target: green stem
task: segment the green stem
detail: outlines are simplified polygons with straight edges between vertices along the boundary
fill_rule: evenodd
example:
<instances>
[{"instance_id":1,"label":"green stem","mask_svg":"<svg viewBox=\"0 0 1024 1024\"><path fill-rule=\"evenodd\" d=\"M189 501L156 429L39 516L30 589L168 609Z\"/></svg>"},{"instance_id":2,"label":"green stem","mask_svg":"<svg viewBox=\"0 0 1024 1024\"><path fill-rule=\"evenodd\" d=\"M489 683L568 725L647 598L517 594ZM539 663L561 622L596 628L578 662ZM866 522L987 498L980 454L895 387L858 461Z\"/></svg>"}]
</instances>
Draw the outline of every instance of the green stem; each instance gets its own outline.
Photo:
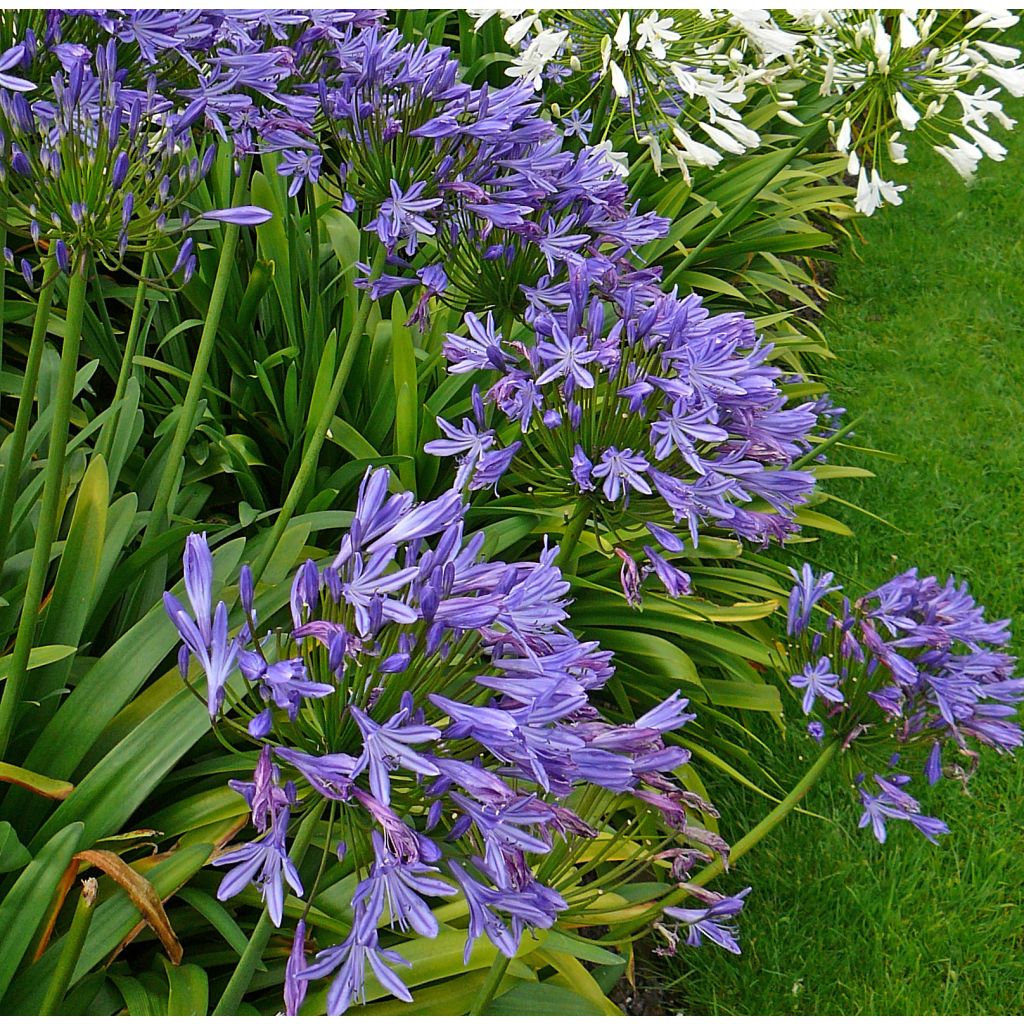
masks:
<instances>
[{"instance_id":1,"label":"green stem","mask_svg":"<svg viewBox=\"0 0 1024 1024\"><path fill-rule=\"evenodd\" d=\"M607 138L612 119L609 114L612 92L610 74L605 79L600 93L596 110L594 115L592 132L599 132L601 142Z\"/></svg>"},{"instance_id":2,"label":"green stem","mask_svg":"<svg viewBox=\"0 0 1024 1024\"><path fill-rule=\"evenodd\" d=\"M0 197L0 366L3 362L3 345L5 325L5 312L6 275L7 263L2 254L7 245L8 234L7 228L8 197L6 191Z\"/></svg>"},{"instance_id":3,"label":"green stem","mask_svg":"<svg viewBox=\"0 0 1024 1024\"><path fill-rule=\"evenodd\" d=\"M308 316L307 331L311 336L315 328L319 304L320 253L319 234L319 223L317 215L317 207L316 186L308 182L307 188L309 219L310 253L309 279L310 293L310 302Z\"/></svg>"},{"instance_id":4,"label":"green stem","mask_svg":"<svg viewBox=\"0 0 1024 1024\"><path fill-rule=\"evenodd\" d=\"M143 257L135 299L119 373L111 406L116 406L124 396L134 368L134 358L141 329L147 284L146 279L152 254L147 250ZM97 451L109 462L110 450L112 445L116 420L116 416L107 420L101 431L97 445Z\"/></svg>"},{"instance_id":5,"label":"green stem","mask_svg":"<svg viewBox=\"0 0 1024 1024\"><path fill-rule=\"evenodd\" d=\"M90 878L82 882L83 890L79 898L71 925L64 941L59 959L38 1012L40 1016L54 1015L64 999L80 956L90 926L97 889L96 879Z\"/></svg>"},{"instance_id":6,"label":"green stem","mask_svg":"<svg viewBox=\"0 0 1024 1024\"><path fill-rule=\"evenodd\" d=\"M14 428L8 447L8 458L4 471L3 487L0 496L0 571L3 566L13 518L14 506L18 497L22 467L47 329L57 273L56 260L50 257L43 266L43 285L38 297L36 311Z\"/></svg>"},{"instance_id":7,"label":"green stem","mask_svg":"<svg viewBox=\"0 0 1024 1024\"><path fill-rule=\"evenodd\" d=\"M565 575L575 575L578 559L578 543L585 527L589 512L589 507L582 497L576 503L573 514L566 527L559 542L559 554L556 562Z\"/></svg>"},{"instance_id":8,"label":"green stem","mask_svg":"<svg viewBox=\"0 0 1024 1024\"><path fill-rule=\"evenodd\" d=\"M223 994L212 1012L216 1016L226 1016L236 1014L251 982L271 934L273 925L265 908ZM320 822L320 805L316 804L307 814L301 823L289 853L292 862L298 867L310 845L316 825Z\"/></svg>"},{"instance_id":9,"label":"green stem","mask_svg":"<svg viewBox=\"0 0 1024 1024\"><path fill-rule=\"evenodd\" d=\"M764 818L731 847L729 858L730 866L771 832L798 805L817 782L839 751L840 742L837 738L823 748L815 761L786 797ZM691 884L704 887L725 869L720 857L692 879ZM680 890L665 901L665 906L681 902L688 895L685 890Z\"/></svg>"},{"instance_id":10,"label":"green stem","mask_svg":"<svg viewBox=\"0 0 1024 1024\"><path fill-rule=\"evenodd\" d=\"M239 225L228 223L225 228L218 265L203 329L190 375L189 384L162 473L144 536L144 542L150 541L167 528L180 477L185 450L195 428L198 407L206 381L206 374L216 344L219 326L235 262L235 252L240 232ZM245 180L240 175L236 180L231 206L239 205L244 194Z\"/></svg>"},{"instance_id":11,"label":"green stem","mask_svg":"<svg viewBox=\"0 0 1024 1024\"><path fill-rule=\"evenodd\" d=\"M322 412L310 435L298 470L268 538L252 566L253 577L258 580L266 568L316 470L320 452L350 374L357 350L373 304L368 288L362 298L351 333ZM378 277L384 265L385 251L381 246L374 259L369 277L371 281Z\"/></svg>"},{"instance_id":12,"label":"green stem","mask_svg":"<svg viewBox=\"0 0 1024 1024\"><path fill-rule=\"evenodd\" d=\"M13 730L27 676L29 656L33 645L53 544L57 531L63 485L63 474L85 304L87 254L83 254L77 269L70 277L65 332L56 394L53 404L53 415L36 536L9 674L0 702L0 760L6 752Z\"/></svg>"},{"instance_id":13,"label":"green stem","mask_svg":"<svg viewBox=\"0 0 1024 1024\"><path fill-rule=\"evenodd\" d=\"M485 1014L488 1007L503 979L510 963L510 959L502 954L498 953L495 958L481 989L476 998L468 1015L474 1016Z\"/></svg>"},{"instance_id":14,"label":"green stem","mask_svg":"<svg viewBox=\"0 0 1024 1024\"><path fill-rule=\"evenodd\" d=\"M730 866L770 833L803 799L824 773L841 748L838 738L825 746L815 761L786 797L764 818L731 847L729 859ZM651 924L659 918L665 907L677 905L692 897L687 888L680 887L675 889L650 910L632 920L613 929L605 936L605 940L611 942L623 940L636 935L638 929L645 924ZM721 858L717 858L689 881L690 885L705 887L726 869Z\"/></svg>"}]
</instances>

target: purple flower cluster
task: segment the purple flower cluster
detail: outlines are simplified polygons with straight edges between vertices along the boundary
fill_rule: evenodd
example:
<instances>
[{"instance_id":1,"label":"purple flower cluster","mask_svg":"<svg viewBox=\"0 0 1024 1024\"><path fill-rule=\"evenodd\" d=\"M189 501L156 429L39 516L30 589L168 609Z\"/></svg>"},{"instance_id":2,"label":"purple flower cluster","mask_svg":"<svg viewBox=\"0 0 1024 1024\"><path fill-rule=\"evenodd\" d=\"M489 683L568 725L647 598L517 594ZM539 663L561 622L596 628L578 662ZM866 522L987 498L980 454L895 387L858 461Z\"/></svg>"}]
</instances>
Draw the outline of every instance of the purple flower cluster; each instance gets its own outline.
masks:
<instances>
[{"instance_id":1,"label":"purple flower cluster","mask_svg":"<svg viewBox=\"0 0 1024 1024\"><path fill-rule=\"evenodd\" d=\"M233 783L247 799L259 837L219 859L233 866L220 888L223 897L256 883L275 922L282 920L284 883L300 894L303 885L288 853L289 816L317 814L325 803L339 808L324 826L362 878L353 895L353 922L348 938L306 963L303 929L289 963L286 996L290 1008L301 1002L307 981L332 975L327 1012L340 1014L362 993L367 964L384 987L401 999L410 999L386 930L436 936L435 901L461 893L468 905L467 959L475 941L485 935L506 957L515 955L523 931L551 927L571 896L540 881L534 868L560 837L594 837L608 814L626 807L652 815L668 835L689 838L688 864L728 850L717 836L690 823L688 808L711 810L699 797L680 788L670 772L688 760L689 752L662 739L694 718L677 693L629 725L606 723L590 700L612 674L609 655L592 642L580 642L566 626L569 583L553 564L557 549L546 549L536 563L482 560L483 535L464 535L464 500L456 490L418 506L410 493L389 494L387 468L366 474L350 528L330 565L307 562L296 574L291 591L289 628L259 635L251 577L244 570L239 590L247 624L229 637L224 603L212 608L212 563L203 537L191 537L183 565L192 614L168 594L167 609L183 640L181 668L187 674L193 658L206 677L211 714L229 714L256 739L261 748L252 782ZM587 786L606 791L603 802L578 800Z\"/></svg>"},{"instance_id":2,"label":"purple flower cluster","mask_svg":"<svg viewBox=\"0 0 1024 1024\"><path fill-rule=\"evenodd\" d=\"M71 273L88 252L110 268L123 265L127 255L149 250L187 228L193 215L183 204L210 171L216 150L212 146L202 150L194 132L205 114L205 101L176 104L159 92L154 78L141 88L130 86L114 39L91 50L81 43L54 42L46 50L31 36L2 55L4 64L19 75L0 77L0 189L7 198L5 221L29 236L39 252L52 253L62 271ZM258 223L270 214L249 206L235 210L212 210L203 215L212 220ZM184 238L173 271L183 270L187 281L196 264L192 239ZM31 286L34 267L23 257L19 266ZM42 77L54 61L57 66L48 79ZM8 249L4 258L13 266L15 256Z\"/></svg>"},{"instance_id":3,"label":"purple flower cluster","mask_svg":"<svg viewBox=\"0 0 1024 1024\"><path fill-rule=\"evenodd\" d=\"M167 226L173 211L209 171L214 146L197 155L192 130L229 146L236 158L262 153L296 196L307 182L323 184L386 248L389 263L384 274L363 281L377 298L407 286L420 289L413 317L422 323L434 295L471 309L521 310L524 286L584 258L616 265L638 246L664 234L668 221L629 206L626 186L600 146L569 153L527 83L475 89L460 81L460 68L447 49L406 43L398 32L379 27L380 11L153 11L50 12L43 28L26 18L23 41L3 55L0 95L7 97L5 129L38 134L44 128L83 142L89 154L82 176L92 190L49 188L54 195L16 203L35 234L63 230L68 247L88 231L94 249L119 256ZM41 169L68 177L77 155L69 149L53 159L44 146L21 139L4 166L27 181ZM177 269L194 267L191 242L185 242ZM23 94L35 90L36 101L29 105Z\"/></svg>"},{"instance_id":4,"label":"purple flower cluster","mask_svg":"<svg viewBox=\"0 0 1024 1024\"><path fill-rule=\"evenodd\" d=\"M599 257L609 266L668 228L665 219L628 207L626 186L598 147L571 154L549 122L538 115L540 104L528 84L473 88L460 81L460 68L447 49L405 43L398 32L370 27L330 53L320 85L324 156L340 185L343 209L369 211L373 218L363 226L376 234L390 258L389 273L369 284L375 296L423 284L427 290L469 309L521 309L521 284L533 284L545 273L561 273L570 262Z\"/></svg>"},{"instance_id":5,"label":"purple flower cluster","mask_svg":"<svg viewBox=\"0 0 1024 1024\"><path fill-rule=\"evenodd\" d=\"M444 348L452 374L487 373L486 390L459 431L439 420L447 439L427 444L426 451L460 457L459 481L475 488L492 485L503 457L515 481L581 504L613 534L638 529L654 542L644 546L647 572L656 572L671 595L688 592L690 582L669 558L685 550L685 536L696 549L700 531L713 527L748 541L781 540L797 529L794 512L812 494L814 476L792 467L833 412L826 401L791 403L782 386L782 371L768 364L772 346L760 343L752 323L738 313L710 316L695 294L683 298L659 289L655 272L618 270L598 260L571 265L567 282L544 282L530 293L526 319L535 336L529 343L503 336L491 318L465 317L466 337L449 333ZM488 409L518 424L522 439L503 446L487 423ZM626 591L633 601L640 598L631 581L642 577L630 552L623 551Z\"/></svg>"},{"instance_id":6,"label":"purple flower cluster","mask_svg":"<svg viewBox=\"0 0 1024 1024\"><path fill-rule=\"evenodd\" d=\"M306 178L315 181L320 162L313 127L318 108L317 83L326 54L349 45L354 34L383 17L383 10L184 10L129 10L48 11L46 43L114 39L138 83L153 74L162 91L178 100L203 104L204 123L233 148L236 157L269 152L278 153L282 169L297 182L293 196Z\"/></svg>"},{"instance_id":7,"label":"purple flower cluster","mask_svg":"<svg viewBox=\"0 0 1024 1024\"><path fill-rule=\"evenodd\" d=\"M966 776L959 762L943 766L943 751L950 746L974 768L979 760L976 743L1010 754L1023 744L1024 734L1015 720L1024 697L1024 679L1016 676L1016 660L1007 652L1011 639L1008 620L988 621L966 586L951 578L943 585L911 568L853 603L844 597L841 612L828 616L822 631L811 626L814 609L826 596L839 590L830 572L817 576L807 564L795 576L787 613L791 663L803 667L788 678L792 686L802 692L803 713L811 714L819 700L824 721L812 722L808 732L820 743L828 731L850 752L895 752L890 765L905 761L917 750L925 780L934 786L944 774ZM873 775L878 792L865 787L862 772L857 780L864 811L860 827L871 825L879 841L886 839L885 819L908 820L932 840L947 830L941 821L921 815L917 801L904 791L911 775Z\"/></svg>"},{"instance_id":8,"label":"purple flower cluster","mask_svg":"<svg viewBox=\"0 0 1024 1024\"><path fill-rule=\"evenodd\" d=\"M656 929L667 941L666 947L655 951L662 955L673 955L676 951L679 939L678 931L681 926L686 926L685 944L691 946L701 946L705 939L738 956L741 952L736 936L736 927L728 923L743 910L745 897L752 891L749 886L730 898L696 886L686 885L686 889L701 900L706 905L694 908L666 907L663 913L677 924L671 929L662 922Z\"/></svg>"}]
</instances>

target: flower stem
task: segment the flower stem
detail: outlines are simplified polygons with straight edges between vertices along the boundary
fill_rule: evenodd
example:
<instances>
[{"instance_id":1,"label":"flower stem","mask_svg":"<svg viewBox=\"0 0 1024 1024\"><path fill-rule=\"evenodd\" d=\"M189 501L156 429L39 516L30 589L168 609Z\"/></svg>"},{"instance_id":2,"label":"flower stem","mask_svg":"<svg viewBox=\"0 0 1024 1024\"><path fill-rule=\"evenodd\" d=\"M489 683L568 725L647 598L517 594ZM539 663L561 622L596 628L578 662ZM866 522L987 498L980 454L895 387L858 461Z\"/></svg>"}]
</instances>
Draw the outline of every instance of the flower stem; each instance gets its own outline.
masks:
<instances>
[{"instance_id":1,"label":"flower stem","mask_svg":"<svg viewBox=\"0 0 1024 1024\"><path fill-rule=\"evenodd\" d=\"M563 533L559 544L560 548L557 563L565 575L575 575L578 559L578 543L585 527L589 512L589 507L581 497L576 503L573 513Z\"/></svg>"},{"instance_id":2,"label":"flower stem","mask_svg":"<svg viewBox=\"0 0 1024 1024\"><path fill-rule=\"evenodd\" d=\"M756 825L731 847L729 859L730 866L771 832L804 798L824 773L840 749L840 740L836 739L824 747L813 764L782 801ZM678 887L654 905L608 933L604 939L610 942L626 940L636 935L639 928L658 919L665 907L674 906L690 898L691 894L686 887ZM726 869L721 858L717 858L689 881L689 885L705 887Z\"/></svg>"},{"instance_id":3,"label":"flower stem","mask_svg":"<svg viewBox=\"0 0 1024 1024\"><path fill-rule=\"evenodd\" d=\"M363 296L344 352L322 412L310 435L297 472L269 536L252 566L253 577L258 580L265 570L317 468L319 455L353 365L358 345L373 305L368 288ZM384 266L385 250L380 246L374 259L369 276L371 281L378 277Z\"/></svg>"},{"instance_id":4,"label":"flower stem","mask_svg":"<svg viewBox=\"0 0 1024 1024\"><path fill-rule=\"evenodd\" d=\"M197 411L205 383L208 366L215 347L226 296L235 262L235 252L240 232L238 224L226 223L219 260L203 329L190 376L189 384L164 466L144 536L144 543L150 541L167 528L182 469L181 465L187 444L195 429ZM239 206L245 190L245 179L241 175L236 179L231 206Z\"/></svg>"},{"instance_id":5,"label":"flower stem","mask_svg":"<svg viewBox=\"0 0 1024 1024\"><path fill-rule=\"evenodd\" d=\"M6 278L7 262L3 255L3 251L7 246L8 233L7 227L8 197L5 191L0 197L0 366L3 362L3 340L5 325L5 314Z\"/></svg>"},{"instance_id":6,"label":"flower stem","mask_svg":"<svg viewBox=\"0 0 1024 1024\"><path fill-rule=\"evenodd\" d=\"M227 1016L236 1014L251 982L271 934L273 925L265 908L222 995L211 1015ZM319 802L307 814L301 823L289 853L290 859L298 868L312 840L316 825L321 822Z\"/></svg>"},{"instance_id":7,"label":"flower stem","mask_svg":"<svg viewBox=\"0 0 1024 1024\"><path fill-rule=\"evenodd\" d=\"M140 333L147 286L146 279L152 254L148 250L143 256L133 309L119 373L111 406L115 407L124 396L133 368L133 363ZM96 449L108 462L113 441L116 417L107 420L101 430Z\"/></svg>"},{"instance_id":8,"label":"flower stem","mask_svg":"<svg viewBox=\"0 0 1024 1024\"><path fill-rule=\"evenodd\" d=\"M837 738L823 748L815 761L786 797L769 812L762 820L731 847L729 859L730 866L772 831L803 799L816 783L839 751L840 742ZM723 861L719 857L691 880L693 885L704 886L718 876L724 869ZM685 890L680 890L665 902L665 906L680 902L688 896Z\"/></svg>"},{"instance_id":9,"label":"flower stem","mask_svg":"<svg viewBox=\"0 0 1024 1024\"><path fill-rule=\"evenodd\" d=\"M59 960L54 971L38 1012L42 1017L56 1014L65 996L84 945L90 925L97 892L97 884L95 878L87 878L82 883L83 890L80 895L70 927L63 944Z\"/></svg>"},{"instance_id":10,"label":"flower stem","mask_svg":"<svg viewBox=\"0 0 1024 1024\"><path fill-rule=\"evenodd\" d=\"M0 759L5 754L12 734L27 676L29 656L33 645L54 540L57 532L63 486L63 474L86 296L86 277L84 271L89 262L83 253L76 270L70 275L65 334L49 439L49 447L35 541L9 674L0 702Z\"/></svg>"},{"instance_id":11,"label":"flower stem","mask_svg":"<svg viewBox=\"0 0 1024 1024\"><path fill-rule=\"evenodd\" d=\"M36 390L57 273L56 260L50 257L43 267L43 285L38 297L34 322L13 431L8 446L8 455L0 498L0 571L3 566L13 518L14 506L18 496L22 466Z\"/></svg>"},{"instance_id":12,"label":"flower stem","mask_svg":"<svg viewBox=\"0 0 1024 1024\"><path fill-rule=\"evenodd\" d=\"M509 958L500 953L497 953L489 972L469 1012L471 1016L483 1015L497 991L504 977L510 962Z\"/></svg>"}]
</instances>

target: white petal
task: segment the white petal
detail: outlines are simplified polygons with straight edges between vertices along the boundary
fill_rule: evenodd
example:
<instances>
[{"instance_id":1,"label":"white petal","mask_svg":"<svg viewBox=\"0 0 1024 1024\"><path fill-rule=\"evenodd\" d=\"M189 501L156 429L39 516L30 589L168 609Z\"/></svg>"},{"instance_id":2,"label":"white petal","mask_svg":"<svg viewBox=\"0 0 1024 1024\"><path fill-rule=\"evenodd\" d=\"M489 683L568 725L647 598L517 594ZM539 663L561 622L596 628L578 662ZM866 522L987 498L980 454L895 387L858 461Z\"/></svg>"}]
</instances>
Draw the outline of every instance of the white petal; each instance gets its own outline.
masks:
<instances>
[{"instance_id":1,"label":"white petal","mask_svg":"<svg viewBox=\"0 0 1024 1024\"><path fill-rule=\"evenodd\" d=\"M614 41L620 51L624 51L628 48L630 37L630 19L628 11L623 13L615 34Z\"/></svg>"},{"instance_id":2,"label":"white petal","mask_svg":"<svg viewBox=\"0 0 1024 1024\"><path fill-rule=\"evenodd\" d=\"M900 45L905 48L909 48L919 43L921 38L912 19L906 12L901 12L899 19L899 27Z\"/></svg>"},{"instance_id":3,"label":"white petal","mask_svg":"<svg viewBox=\"0 0 1024 1024\"><path fill-rule=\"evenodd\" d=\"M905 131L913 131L917 125L920 119L920 115L916 109L910 103L901 92L896 92L894 100L895 113Z\"/></svg>"},{"instance_id":4,"label":"white petal","mask_svg":"<svg viewBox=\"0 0 1024 1024\"><path fill-rule=\"evenodd\" d=\"M836 138L836 146L839 151L844 154L848 152L852 139L852 126L849 118L845 118L842 125L839 133Z\"/></svg>"},{"instance_id":5,"label":"white petal","mask_svg":"<svg viewBox=\"0 0 1024 1024\"><path fill-rule=\"evenodd\" d=\"M624 98L629 96L630 90L629 85L621 69L615 61L611 61L609 65L612 87L617 96Z\"/></svg>"}]
</instances>

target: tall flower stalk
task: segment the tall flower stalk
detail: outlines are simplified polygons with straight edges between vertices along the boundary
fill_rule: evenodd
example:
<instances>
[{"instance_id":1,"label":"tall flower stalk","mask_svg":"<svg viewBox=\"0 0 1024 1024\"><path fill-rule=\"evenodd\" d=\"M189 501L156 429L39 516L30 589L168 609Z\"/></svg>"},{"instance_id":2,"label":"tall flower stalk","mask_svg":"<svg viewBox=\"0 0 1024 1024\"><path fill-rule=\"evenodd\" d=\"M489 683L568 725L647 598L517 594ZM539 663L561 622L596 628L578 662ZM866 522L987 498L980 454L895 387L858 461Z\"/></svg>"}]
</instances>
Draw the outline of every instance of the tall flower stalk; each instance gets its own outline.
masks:
<instances>
[{"instance_id":1,"label":"tall flower stalk","mask_svg":"<svg viewBox=\"0 0 1024 1024\"><path fill-rule=\"evenodd\" d=\"M2 491L0 491L0 569L5 561L13 522L14 508L19 492L21 466L24 458L27 438L30 426L40 366L58 272L55 259L51 258L43 267L43 283L37 298L32 331L14 427L8 443L8 457L4 472Z\"/></svg>"},{"instance_id":2,"label":"tall flower stalk","mask_svg":"<svg viewBox=\"0 0 1024 1024\"><path fill-rule=\"evenodd\" d=\"M187 390L179 414L147 524L145 539L152 539L167 528L182 470L181 462L187 445L195 428L198 408L206 382L207 369L216 344L227 293L235 266L235 255L240 233L240 218L236 211L225 225L217 268L203 325L203 329L196 352ZM240 175L235 182L232 207L237 209L245 192L246 180ZM255 222L267 219L259 213Z\"/></svg>"},{"instance_id":3,"label":"tall flower stalk","mask_svg":"<svg viewBox=\"0 0 1024 1024\"><path fill-rule=\"evenodd\" d=\"M78 265L70 273L65 328L57 386L53 403L48 452L34 545L9 673L0 701L0 759L5 753L17 721L21 696L24 691L30 654L34 641L50 561L52 545L56 537L63 495L63 475L86 297L87 281L85 271L88 253L83 251Z\"/></svg>"}]
</instances>

